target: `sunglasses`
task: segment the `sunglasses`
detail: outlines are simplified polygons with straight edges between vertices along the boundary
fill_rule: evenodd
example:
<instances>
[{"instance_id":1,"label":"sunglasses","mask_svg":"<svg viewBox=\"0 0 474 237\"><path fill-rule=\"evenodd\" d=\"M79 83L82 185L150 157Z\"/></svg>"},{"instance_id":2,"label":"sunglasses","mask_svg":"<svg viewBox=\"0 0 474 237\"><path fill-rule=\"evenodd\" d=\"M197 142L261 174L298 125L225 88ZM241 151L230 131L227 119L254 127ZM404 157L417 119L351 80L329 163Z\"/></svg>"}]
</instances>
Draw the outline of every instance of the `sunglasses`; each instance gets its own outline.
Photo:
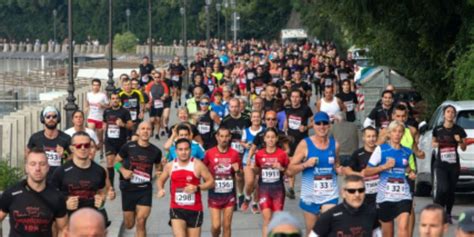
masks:
<instances>
[{"instance_id":1,"label":"sunglasses","mask_svg":"<svg viewBox=\"0 0 474 237\"><path fill-rule=\"evenodd\" d=\"M299 233L271 233L267 236L270 237L300 237L303 236Z\"/></svg>"},{"instance_id":2,"label":"sunglasses","mask_svg":"<svg viewBox=\"0 0 474 237\"><path fill-rule=\"evenodd\" d=\"M200 104L201 106L205 106L209 105L209 102L201 102Z\"/></svg>"},{"instance_id":3,"label":"sunglasses","mask_svg":"<svg viewBox=\"0 0 474 237\"><path fill-rule=\"evenodd\" d=\"M55 115L49 115L44 118L48 119L55 119L59 116Z\"/></svg>"},{"instance_id":4,"label":"sunglasses","mask_svg":"<svg viewBox=\"0 0 474 237\"><path fill-rule=\"evenodd\" d=\"M315 122L315 124L319 126L324 125L329 125L329 122L325 121L321 121L323 122Z\"/></svg>"},{"instance_id":5,"label":"sunglasses","mask_svg":"<svg viewBox=\"0 0 474 237\"><path fill-rule=\"evenodd\" d=\"M83 148L88 149L92 146L91 145L90 143L81 143L79 144L72 144L76 149L80 149Z\"/></svg>"},{"instance_id":6,"label":"sunglasses","mask_svg":"<svg viewBox=\"0 0 474 237\"><path fill-rule=\"evenodd\" d=\"M266 118L267 121L276 121L278 119L274 118Z\"/></svg>"},{"instance_id":7,"label":"sunglasses","mask_svg":"<svg viewBox=\"0 0 474 237\"><path fill-rule=\"evenodd\" d=\"M346 188L345 191L346 191L351 194L355 194L356 192L361 193L359 194L365 193L365 188L351 189Z\"/></svg>"}]
</instances>

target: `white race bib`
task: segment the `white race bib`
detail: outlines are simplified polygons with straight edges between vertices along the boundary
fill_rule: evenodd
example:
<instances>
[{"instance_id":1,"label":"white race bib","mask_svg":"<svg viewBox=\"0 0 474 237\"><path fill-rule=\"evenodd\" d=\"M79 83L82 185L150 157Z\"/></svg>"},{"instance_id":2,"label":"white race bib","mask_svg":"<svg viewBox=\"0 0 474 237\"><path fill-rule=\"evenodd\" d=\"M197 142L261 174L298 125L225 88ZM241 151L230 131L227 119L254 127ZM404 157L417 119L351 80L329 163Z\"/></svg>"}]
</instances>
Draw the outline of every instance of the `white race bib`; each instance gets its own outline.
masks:
<instances>
[{"instance_id":1,"label":"white race bib","mask_svg":"<svg viewBox=\"0 0 474 237\"><path fill-rule=\"evenodd\" d=\"M376 194L378 190L377 191L379 180L379 179L378 175L374 176L373 176L365 178L365 182L366 194Z\"/></svg>"},{"instance_id":2,"label":"white race bib","mask_svg":"<svg viewBox=\"0 0 474 237\"><path fill-rule=\"evenodd\" d=\"M130 106L133 108L137 107L138 103L137 99L135 98L133 99L129 99Z\"/></svg>"},{"instance_id":3,"label":"white race bib","mask_svg":"<svg viewBox=\"0 0 474 237\"><path fill-rule=\"evenodd\" d=\"M255 87L255 91L257 95L260 95L261 91L265 88L261 87Z\"/></svg>"},{"instance_id":4,"label":"white race bib","mask_svg":"<svg viewBox=\"0 0 474 237\"><path fill-rule=\"evenodd\" d=\"M209 89L210 92L213 92L214 90L214 85L210 84L208 85L207 85Z\"/></svg>"},{"instance_id":5,"label":"white race bib","mask_svg":"<svg viewBox=\"0 0 474 237\"><path fill-rule=\"evenodd\" d=\"M134 121L137 119L137 111L130 111L131 120Z\"/></svg>"},{"instance_id":6,"label":"white race bib","mask_svg":"<svg viewBox=\"0 0 474 237\"><path fill-rule=\"evenodd\" d=\"M350 112L354 110L354 105L353 101L348 101L344 102L344 103L346 107L348 112Z\"/></svg>"},{"instance_id":7,"label":"white race bib","mask_svg":"<svg viewBox=\"0 0 474 237\"><path fill-rule=\"evenodd\" d=\"M155 100L154 101L154 108L157 109L163 108L163 101L159 99Z\"/></svg>"},{"instance_id":8,"label":"white race bib","mask_svg":"<svg viewBox=\"0 0 474 237\"><path fill-rule=\"evenodd\" d=\"M404 182L391 182L390 180L386 182L385 196L388 198L393 199L397 199L403 197L405 193L405 187Z\"/></svg>"},{"instance_id":9,"label":"white race bib","mask_svg":"<svg viewBox=\"0 0 474 237\"><path fill-rule=\"evenodd\" d=\"M233 191L234 184L232 179L223 179L221 180L215 180L215 187L214 189L215 193L229 193Z\"/></svg>"},{"instance_id":10,"label":"white race bib","mask_svg":"<svg viewBox=\"0 0 474 237\"><path fill-rule=\"evenodd\" d=\"M255 74L253 73L247 73L247 78L248 80L252 80L255 76Z\"/></svg>"},{"instance_id":11,"label":"white race bib","mask_svg":"<svg viewBox=\"0 0 474 237\"><path fill-rule=\"evenodd\" d=\"M131 179L130 182L134 184L141 184L145 183L150 182L150 175L148 173L141 171L135 169L134 171L133 169L133 174Z\"/></svg>"},{"instance_id":12,"label":"white race bib","mask_svg":"<svg viewBox=\"0 0 474 237\"><path fill-rule=\"evenodd\" d=\"M299 117L290 115L288 121L288 125L290 129L295 130L299 130L299 129L301 125L301 118Z\"/></svg>"},{"instance_id":13,"label":"white race bib","mask_svg":"<svg viewBox=\"0 0 474 237\"><path fill-rule=\"evenodd\" d=\"M264 183L274 183L280 180L280 170L271 168L264 168L266 169L262 169L261 176L263 184Z\"/></svg>"},{"instance_id":14,"label":"white race bib","mask_svg":"<svg viewBox=\"0 0 474 237\"><path fill-rule=\"evenodd\" d=\"M174 76L172 76L172 80L176 82L179 82L180 77L176 75Z\"/></svg>"},{"instance_id":15,"label":"white race bib","mask_svg":"<svg viewBox=\"0 0 474 237\"><path fill-rule=\"evenodd\" d=\"M232 148L240 153L243 153L244 150L242 145L241 145L240 141L233 141L232 143L231 141L231 146Z\"/></svg>"},{"instance_id":16,"label":"white race bib","mask_svg":"<svg viewBox=\"0 0 474 237\"><path fill-rule=\"evenodd\" d=\"M456 148L452 147L448 147L446 148L441 148L440 151L440 155L441 161L446 162L451 164L455 164L456 162Z\"/></svg>"},{"instance_id":17,"label":"white race bib","mask_svg":"<svg viewBox=\"0 0 474 237\"><path fill-rule=\"evenodd\" d=\"M112 138L117 139L120 137L120 129L118 125L108 125L107 132L107 134L108 138Z\"/></svg>"},{"instance_id":18,"label":"white race bib","mask_svg":"<svg viewBox=\"0 0 474 237\"><path fill-rule=\"evenodd\" d=\"M326 178L326 176L315 176L313 186L314 184L314 195L319 196L325 196L332 195L334 191L333 180L330 178Z\"/></svg>"},{"instance_id":19,"label":"white race bib","mask_svg":"<svg viewBox=\"0 0 474 237\"><path fill-rule=\"evenodd\" d=\"M184 190L182 189L178 190L177 188L175 195L175 202L179 205L183 206L188 205L194 205L195 203L195 193L191 193L189 194L184 192Z\"/></svg>"},{"instance_id":20,"label":"white race bib","mask_svg":"<svg viewBox=\"0 0 474 237\"><path fill-rule=\"evenodd\" d=\"M198 129L201 134L206 134L210 132L210 124L200 123L198 125Z\"/></svg>"},{"instance_id":21,"label":"white race bib","mask_svg":"<svg viewBox=\"0 0 474 237\"><path fill-rule=\"evenodd\" d=\"M56 151L50 150L49 151L45 151L45 153L48 159L48 162L49 166L53 166L56 167L61 165L61 159L59 155L58 155Z\"/></svg>"},{"instance_id":22,"label":"white race bib","mask_svg":"<svg viewBox=\"0 0 474 237\"><path fill-rule=\"evenodd\" d=\"M333 82L332 84L332 79L325 79L325 86L332 86Z\"/></svg>"}]
</instances>

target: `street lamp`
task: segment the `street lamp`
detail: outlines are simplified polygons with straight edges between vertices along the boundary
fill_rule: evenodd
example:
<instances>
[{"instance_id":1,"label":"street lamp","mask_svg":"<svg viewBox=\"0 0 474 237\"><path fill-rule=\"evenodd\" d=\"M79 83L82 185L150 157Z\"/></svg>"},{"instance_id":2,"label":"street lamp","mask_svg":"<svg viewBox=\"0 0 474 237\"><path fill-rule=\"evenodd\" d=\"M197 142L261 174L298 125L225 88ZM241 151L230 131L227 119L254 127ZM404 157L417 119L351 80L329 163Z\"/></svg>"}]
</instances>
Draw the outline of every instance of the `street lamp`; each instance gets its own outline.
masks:
<instances>
[{"instance_id":1,"label":"street lamp","mask_svg":"<svg viewBox=\"0 0 474 237\"><path fill-rule=\"evenodd\" d=\"M152 28L151 30L152 25L152 21L151 16L152 16L151 11L151 0L148 0L148 17L149 23L148 21L149 32L148 37L149 35L149 59L151 64L153 64L153 57L152 40Z\"/></svg>"},{"instance_id":2,"label":"street lamp","mask_svg":"<svg viewBox=\"0 0 474 237\"><path fill-rule=\"evenodd\" d=\"M55 9L54 8L52 14L53 12L53 39L54 41L52 42L56 43L56 24L57 10Z\"/></svg>"},{"instance_id":3,"label":"street lamp","mask_svg":"<svg viewBox=\"0 0 474 237\"><path fill-rule=\"evenodd\" d=\"M227 45L228 37L228 29L227 16L228 15L224 14L225 21L224 25L225 23L225 42ZM228 0L223 0L224 2L224 7L226 10L229 6L229 4Z\"/></svg>"},{"instance_id":4,"label":"street lamp","mask_svg":"<svg viewBox=\"0 0 474 237\"><path fill-rule=\"evenodd\" d=\"M211 48L210 41L210 26L209 11L209 7L212 3L212 0L206 0L205 3L206 3L205 7L206 19L206 31L207 49L207 53L209 56L210 52L210 46Z\"/></svg>"},{"instance_id":5,"label":"street lamp","mask_svg":"<svg viewBox=\"0 0 474 237\"><path fill-rule=\"evenodd\" d=\"M183 54L184 63L186 70L188 67L188 63L187 44L187 29L186 10L186 0L183 0L182 5L181 9L180 7L180 12L183 18L183 45L184 49ZM189 86L190 83L189 80L189 74L187 71L185 74L185 80Z\"/></svg>"},{"instance_id":6,"label":"street lamp","mask_svg":"<svg viewBox=\"0 0 474 237\"><path fill-rule=\"evenodd\" d=\"M233 10L233 28L232 26L233 34L233 43L236 44L237 42L237 31L238 29L237 22L239 19L239 18L236 11L236 0L231 0L231 7Z\"/></svg>"},{"instance_id":7,"label":"street lamp","mask_svg":"<svg viewBox=\"0 0 474 237\"><path fill-rule=\"evenodd\" d=\"M108 31L109 43L109 68L107 84L106 90L109 96L110 96L115 89L113 77L113 27L112 23L113 15L113 0L109 0L109 27Z\"/></svg>"},{"instance_id":8,"label":"street lamp","mask_svg":"<svg viewBox=\"0 0 474 237\"><path fill-rule=\"evenodd\" d=\"M216 12L217 20L217 28L218 30L217 37L220 43L220 19L221 7L221 3L217 2L219 3L216 3L216 8L217 14Z\"/></svg>"},{"instance_id":9,"label":"street lamp","mask_svg":"<svg viewBox=\"0 0 474 237\"><path fill-rule=\"evenodd\" d=\"M75 89L74 85L73 70L73 48L74 50L73 43L73 27L72 12L73 14L72 5L72 0L68 0L68 39L69 55L68 59L69 63L68 68L68 90L67 88L68 93L67 102L63 109L66 111L66 128L72 127L72 115L74 111L78 109L78 107L75 103L76 97L75 99L74 93Z\"/></svg>"},{"instance_id":10,"label":"street lamp","mask_svg":"<svg viewBox=\"0 0 474 237\"><path fill-rule=\"evenodd\" d=\"M127 24L127 29L128 33L130 30L129 26L130 26L129 18L131 14L131 12L129 8L126 9Z\"/></svg>"}]
</instances>

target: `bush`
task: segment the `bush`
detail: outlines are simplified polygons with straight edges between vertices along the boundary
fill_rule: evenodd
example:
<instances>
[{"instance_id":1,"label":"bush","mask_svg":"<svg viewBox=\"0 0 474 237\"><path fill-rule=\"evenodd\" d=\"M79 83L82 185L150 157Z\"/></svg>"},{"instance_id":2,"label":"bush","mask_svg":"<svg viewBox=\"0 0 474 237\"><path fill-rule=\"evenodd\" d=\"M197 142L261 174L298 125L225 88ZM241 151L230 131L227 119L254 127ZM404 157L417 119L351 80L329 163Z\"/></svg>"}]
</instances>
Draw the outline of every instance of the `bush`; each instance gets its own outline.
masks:
<instances>
[{"instance_id":1,"label":"bush","mask_svg":"<svg viewBox=\"0 0 474 237\"><path fill-rule=\"evenodd\" d=\"M114 48L118 50L120 52L125 53L129 52L133 52L137 43L137 38L133 33L129 32L126 32L122 34L116 34L114 38Z\"/></svg>"},{"instance_id":2,"label":"bush","mask_svg":"<svg viewBox=\"0 0 474 237\"><path fill-rule=\"evenodd\" d=\"M0 161L0 191L4 190L10 186L18 182L23 176L23 172L21 169L14 167L10 167L9 163L5 161L1 160Z\"/></svg>"}]
</instances>

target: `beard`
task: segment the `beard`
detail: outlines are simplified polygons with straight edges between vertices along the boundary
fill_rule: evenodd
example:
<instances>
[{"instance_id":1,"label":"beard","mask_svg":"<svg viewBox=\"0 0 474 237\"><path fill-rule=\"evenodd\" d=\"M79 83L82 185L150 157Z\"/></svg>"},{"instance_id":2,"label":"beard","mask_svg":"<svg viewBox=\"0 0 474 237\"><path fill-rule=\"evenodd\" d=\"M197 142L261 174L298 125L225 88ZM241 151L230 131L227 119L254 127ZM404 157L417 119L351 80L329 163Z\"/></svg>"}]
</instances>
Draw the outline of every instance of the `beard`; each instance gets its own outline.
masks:
<instances>
[{"instance_id":1,"label":"beard","mask_svg":"<svg viewBox=\"0 0 474 237\"><path fill-rule=\"evenodd\" d=\"M45 124L46 128L51 130L56 129L57 125L57 123L51 124L46 124L48 123Z\"/></svg>"}]
</instances>

